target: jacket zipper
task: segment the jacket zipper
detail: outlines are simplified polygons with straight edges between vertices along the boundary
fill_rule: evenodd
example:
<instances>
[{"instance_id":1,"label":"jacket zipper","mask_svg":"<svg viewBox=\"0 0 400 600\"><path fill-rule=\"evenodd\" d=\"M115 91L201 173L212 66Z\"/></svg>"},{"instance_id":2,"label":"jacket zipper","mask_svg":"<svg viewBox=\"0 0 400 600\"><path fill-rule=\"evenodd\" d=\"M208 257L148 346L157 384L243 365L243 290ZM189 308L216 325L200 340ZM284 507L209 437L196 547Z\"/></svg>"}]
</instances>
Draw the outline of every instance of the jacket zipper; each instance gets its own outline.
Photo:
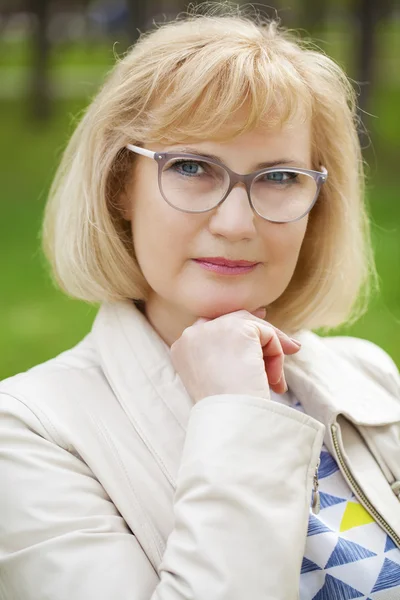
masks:
<instances>
[{"instance_id":1,"label":"jacket zipper","mask_svg":"<svg viewBox=\"0 0 400 600\"><path fill-rule=\"evenodd\" d=\"M342 456L337 435L337 428L336 424L332 424L331 427L332 437L337 457L344 473L357 496L361 502L368 511L394 541L400 549L400 538L396 533L378 512L371 503L358 484L353 477Z\"/></svg>"}]
</instances>

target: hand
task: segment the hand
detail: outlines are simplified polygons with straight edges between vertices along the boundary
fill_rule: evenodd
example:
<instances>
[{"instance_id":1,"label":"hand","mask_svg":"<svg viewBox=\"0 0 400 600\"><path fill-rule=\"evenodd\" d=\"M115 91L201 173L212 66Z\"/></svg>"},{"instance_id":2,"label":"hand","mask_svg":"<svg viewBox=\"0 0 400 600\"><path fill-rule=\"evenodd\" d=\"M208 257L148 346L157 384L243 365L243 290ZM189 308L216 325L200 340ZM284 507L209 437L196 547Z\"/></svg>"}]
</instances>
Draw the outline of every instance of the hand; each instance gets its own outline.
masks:
<instances>
[{"instance_id":1,"label":"hand","mask_svg":"<svg viewBox=\"0 0 400 600\"><path fill-rule=\"evenodd\" d=\"M241 394L252 395L269 399L269 385L276 393L283 393L288 389L283 374L284 355L296 353L301 348L291 338L260 317L265 315L265 309L253 313L243 310L227 314L212 320L200 319L193 325L185 329L182 335L171 347L171 357L175 368L193 401L197 402L205 397L218 394Z\"/></svg>"}]
</instances>

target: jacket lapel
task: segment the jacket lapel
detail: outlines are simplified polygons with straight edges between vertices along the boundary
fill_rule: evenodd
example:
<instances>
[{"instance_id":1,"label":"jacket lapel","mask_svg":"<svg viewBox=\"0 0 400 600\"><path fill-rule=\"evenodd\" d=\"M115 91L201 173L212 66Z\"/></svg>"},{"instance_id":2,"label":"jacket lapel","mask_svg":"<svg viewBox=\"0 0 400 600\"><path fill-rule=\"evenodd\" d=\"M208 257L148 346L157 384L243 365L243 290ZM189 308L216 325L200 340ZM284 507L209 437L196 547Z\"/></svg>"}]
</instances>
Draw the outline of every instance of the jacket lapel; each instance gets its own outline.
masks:
<instances>
[{"instance_id":1,"label":"jacket lapel","mask_svg":"<svg viewBox=\"0 0 400 600\"><path fill-rule=\"evenodd\" d=\"M170 485L171 493L175 490L178 471L190 413L193 403L172 366L169 349L134 304L128 301L102 305L93 327L94 339L105 375L114 393L136 431L150 452ZM303 344L300 353L285 359L285 374L289 386L308 414L326 425L326 446L335 455L330 426L344 418L357 427L360 432L367 428L370 436L382 427L400 423L400 403L381 385L363 373L356 361L347 358L311 331L303 331L297 336ZM393 494L384 479L378 477L380 490L391 507L391 513L386 517L398 526L398 503L393 505ZM400 443L391 448L400 457ZM373 490L364 489L367 495Z\"/></svg>"},{"instance_id":2,"label":"jacket lapel","mask_svg":"<svg viewBox=\"0 0 400 600\"><path fill-rule=\"evenodd\" d=\"M153 329L144 316L130 301L102 305L94 323L93 330L94 339L101 358L102 367L109 383L132 424L144 443L150 451L173 489L176 487L176 479L185 437L188 420L193 403L171 363L168 347Z\"/></svg>"},{"instance_id":3,"label":"jacket lapel","mask_svg":"<svg viewBox=\"0 0 400 600\"><path fill-rule=\"evenodd\" d=\"M302 342L302 348L298 354L287 358L285 366L285 373L289 386L303 405L306 412L329 427L336 419L337 415L341 414L354 423L367 426L378 426L385 425L400 421L400 401L393 397L390 392L371 377L362 372L355 356L351 360L317 335L309 331L305 331L296 337Z\"/></svg>"},{"instance_id":4,"label":"jacket lapel","mask_svg":"<svg viewBox=\"0 0 400 600\"><path fill-rule=\"evenodd\" d=\"M171 363L169 348L131 301L102 305L94 323L93 332L105 374L127 415L145 443L153 453L158 463L170 482L174 487L189 416L193 403ZM304 331L297 335L303 345L299 354L285 358L285 375L289 386L308 414L324 424L328 430L340 414L356 425L375 427L400 422L400 402L370 377L366 377L360 370L355 361L351 361L326 344L322 338L310 331ZM330 439L325 441L332 452Z\"/></svg>"},{"instance_id":5,"label":"jacket lapel","mask_svg":"<svg viewBox=\"0 0 400 600\"><path fill-rule=\"evenodd\" d=\"M396 488L395 482L400 480L400 402L383 385L384 374L380 374L382 385L362 372L355 355L352 360L329 346L326 341L311 332L304 332L301 336L296 335L303 344L301 352L287 360L285 371L288 385L302 404L306 413L325 424L326 428L324 441L330 452L338 459L338 449L348 469L348 474L342 468L342 473L355 491L355 485L350 483L349 475L356 481L360 490L386 523L400 539L400 513L399 498L393 493ZM359 499L368 509L368 503L357 493ZM339 448L335 448L333 433L334 430ZM394 484L393 490L389 484Z\"/></svg>"}]
</instances>

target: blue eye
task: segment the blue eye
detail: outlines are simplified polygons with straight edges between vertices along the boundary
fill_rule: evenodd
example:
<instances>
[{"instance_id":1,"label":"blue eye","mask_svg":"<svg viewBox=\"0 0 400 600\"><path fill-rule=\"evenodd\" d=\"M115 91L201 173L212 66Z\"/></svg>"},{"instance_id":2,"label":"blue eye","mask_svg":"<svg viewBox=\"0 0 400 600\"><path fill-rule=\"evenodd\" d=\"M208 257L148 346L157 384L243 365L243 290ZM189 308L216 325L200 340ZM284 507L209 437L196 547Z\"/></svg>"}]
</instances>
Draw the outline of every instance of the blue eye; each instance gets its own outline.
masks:
<instances>
[{"instance_id":1,"label":"blue eye","mask_svg":"<svg viewBox=\"0 0 400 600\"><path fill-rule=\"evenodd\" d=\"M202 174L204 170L200 163L200 162L185 160L181 160L173 163L170 167L179 173L190 176Z\"/></svg>"},{"instance_id":2,"label":"blue eye","mask_svg":"<svg viewBox=\"0 0 400 600\"><path fill-rule=\"evenodd\" d=\"M265 176L268 181L272 181L280 183L283 183L288 181L293 180L297 177L296 173L281 171L277 171L275 172L267 173Z\"/></svg>"}]
</instances>

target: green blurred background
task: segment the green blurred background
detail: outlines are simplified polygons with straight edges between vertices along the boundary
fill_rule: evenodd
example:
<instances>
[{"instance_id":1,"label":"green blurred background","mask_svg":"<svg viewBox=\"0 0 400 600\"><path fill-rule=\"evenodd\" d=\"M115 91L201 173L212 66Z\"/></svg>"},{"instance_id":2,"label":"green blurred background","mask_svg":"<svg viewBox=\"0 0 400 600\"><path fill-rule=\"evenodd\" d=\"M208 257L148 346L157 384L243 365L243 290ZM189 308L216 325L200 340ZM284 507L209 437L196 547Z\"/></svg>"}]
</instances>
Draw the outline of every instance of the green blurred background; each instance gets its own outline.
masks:
<instances>
[{"instance_id":1,"label":"green blurred background","mask_svg":"<svg viewBox=\"0 0 400 600\"><path fill-rule=\"evenodd\" d=\"M40 247L40 227L47 192L63 150L81 112L96 92L104 75L114 62L115 53L121 54L136 40L138 33L152 26L153 20L164 20L185 9L187 4L180 2L114 2L100 1L54 2L40 0L28 3L13 1L0 7L0 163L1 177L0 222L1 287L0 300L0 380L49 358L76 343L89 331L97 308L66 297L53 286ZM367 314L351 327L343 327L331 333L359 336L380 344L400 366L400 208L398 187L400 150L400 12L391 0L375 3L370 0L350 2L298 0L288 5L270 2L268 9L257 3L257 8L265 14L280 17L283 25L302 30L302 35L311 36L321 48L343 65L354 81L363 110L362 118L370 136L360 133L368 174L368 203L371 215L373 240L381 290L372 300Z\"/></svg>"}]
</instances>

